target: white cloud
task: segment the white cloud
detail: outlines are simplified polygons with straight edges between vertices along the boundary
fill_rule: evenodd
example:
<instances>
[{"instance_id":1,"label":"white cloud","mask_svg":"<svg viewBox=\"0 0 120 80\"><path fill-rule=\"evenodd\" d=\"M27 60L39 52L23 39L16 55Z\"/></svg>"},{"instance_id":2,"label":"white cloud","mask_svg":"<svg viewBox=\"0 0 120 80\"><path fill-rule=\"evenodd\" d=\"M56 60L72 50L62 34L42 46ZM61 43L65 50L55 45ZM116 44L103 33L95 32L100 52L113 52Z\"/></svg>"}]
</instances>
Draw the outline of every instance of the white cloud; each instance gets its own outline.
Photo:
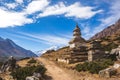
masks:
<instances>
[{"instance_id":1,"label":"white cloud","mask_svg":"<svg viewBox=\"0 0 120 80\"><path fill-rule=\"evenodd\" d=\"M49 1L48 0L34 0L27 6L25 12L26 10L26 13L30 14L43 10L47 5L48 7Z\"/></svg>"},{"instance_id":2,"label":"white cloud","mask_svg":"<svg viewBox=\"0 0 120 80\"><path fill-rule=\"evenodd\" d=\"M0 9L0 27L2 28L12 26L21 26L25 24L32 23L33 21L33 20L26 17L24 13L16 12L12 12L5 10L1 8Z\"/></svg>"},{"instance_id":3,"label":"white cloud","mask_svg":"<svg viewBox=\"0 0 120 80\"><path fill-rule=\"evenodd\" d=\"M10 10L8 9L13 9L18 6L18 3L23 3L23 0L16 0L16 2L14 3L7 3L5 4L7 8L3 7L0 7L0 26L1 28L10 27L8 26L12 27L17 26L21 26L25 24L33 23L35 21L31 18L27 18L27 16L31 15L35 15L32 13L38 12L36 11L41 11L44 7L48 5L50 3L46 0L34 0L31 2L29 4L26 8L27 9L23 9L23 10L18 12L14 10Z\"/></svg>"},{"instance_id":4,"label":"white cloud","mask_svg":"<svg viewBox=\"0 0 120 80\"><path fill-rule=\"evenodd\" d=\"M7 27L11 26L12 27L17 26L21 26L25 24L29 24L35 22L37 18L36 19L36 14L33 14L37 12L39 14L39 18L53 15L64 15L66 17L72 17L86 19L93 17L94 15L101 12L102 10L93 11L94 7L87 6L83 6L78 2L75 3L67 6L68 5L66 5L62 2L52 5L50 5L50 0L33 0L28 3L29 4L23 7L21 11L16 11L15 9L16 7L20 7L20 4L24 3L24 0L14 0L17 2L11 3L5 3L6 7L2 6L1 8L0 6L0 27L4 28ZM28 18L28 16L29 16L31 15L34 17Z\"/></svg>"},{"instance_id":5,"label":"white cloud","mask_svg":"<svg viewBox=\"0 0 120 80\"><path fill-rule=\"evenodd\" d=\"M79 5L81 4L78 2L75 3L69 6L67 6L62 2L59 3L55 5L51 6L50 6L43 10L43 13L41 13L40 12L39 17L43 17L53 15L64 15L66 17L71 17L80 18L87 19L92 17L96 14L102 12L102 10L93 11L94 8L92 7Z\"/></svg>"}]
</instances>

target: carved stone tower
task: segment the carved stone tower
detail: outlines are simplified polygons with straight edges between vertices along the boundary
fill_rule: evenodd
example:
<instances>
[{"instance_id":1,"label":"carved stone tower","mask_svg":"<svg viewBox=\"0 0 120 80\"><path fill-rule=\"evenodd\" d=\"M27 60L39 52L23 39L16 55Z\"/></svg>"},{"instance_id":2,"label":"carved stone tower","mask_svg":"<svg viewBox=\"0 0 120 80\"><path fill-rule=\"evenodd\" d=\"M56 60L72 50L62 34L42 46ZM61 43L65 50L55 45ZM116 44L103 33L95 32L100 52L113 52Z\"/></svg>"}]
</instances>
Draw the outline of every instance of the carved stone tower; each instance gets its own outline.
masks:
<instances>
[{"instance_id":1,"label":"carved stone tower","mask_svg":"<svg viewBox=\"0 0 120 80\"><path fill-rule=\"evenodd\" d=\"M77 24L76 27L73 32L73 37L70 41L69 44L70 48L76 48L82 46L82 45L85 41L81 36L81 31L79 27L78 26Z\"/></svg>"}]
</instances>

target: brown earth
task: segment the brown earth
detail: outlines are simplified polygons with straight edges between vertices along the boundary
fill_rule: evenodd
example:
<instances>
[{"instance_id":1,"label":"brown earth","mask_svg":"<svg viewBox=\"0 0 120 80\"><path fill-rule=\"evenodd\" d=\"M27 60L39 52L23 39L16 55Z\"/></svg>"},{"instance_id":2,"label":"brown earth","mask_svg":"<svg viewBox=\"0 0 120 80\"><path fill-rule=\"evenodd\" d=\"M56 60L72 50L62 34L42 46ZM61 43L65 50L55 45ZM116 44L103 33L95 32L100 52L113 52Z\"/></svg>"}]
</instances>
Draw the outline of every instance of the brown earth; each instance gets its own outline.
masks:
<instances>
[{"instance_id":1,"label":"brown earth","mask_svg":"<svg viewBox=\"0 0 120 80\"><path fill-rule=\"evenodd\" d=\"M48 59L41 57L39 58L35 58L39 61L37 62L42 62L45 66L47 69L46 76L47 74L48 78L44 80L120 80L120 76L112 76L112 78L98 78L100 77L96 74L91 74L87 72L77 72L77 71L66 68L60 67L61 66L52 61ZM18 62L17 64L18 64L22 67L26 66L27 63L29 59L25 60L23 60ZM10 76L7 74L0 74L0 78L1 77L5 78L5 80L10 80Z\"/></svg>"},{"instance_id":2,"label":"brown earth","mask_svg":"<svg viewBox=\"0 0 120 80\"><path fill-rule=\"evenodd\" d=\"M74 80L73 76L72 78L71 75L68 74L62 69L57 66L56 65L56 64L44 58L38 58L39 61L43 62L43 63L47 69L47 73L46 74L52 77L53 80Z\"/></svg>"},{"instance_id":3,"label":"brown earth","mask_svg":"<svg viewBox=\"0 0 120 80\"><path fill-rule=\"evenodd\" d=\"M45 58L37 58L37 60L38 60L44 64L47 69L47 73L45 73L53 78L51 79L46 79L49 80L120 80L120 77L113 76L112 78L106 78L108 79L104 78L98 78L100 77L96 74L91 74L87 72L82 72L78 73L77 71L73 70L67 69L60 67L52 61L49 60Z\"/></svg>"}]
</instances>

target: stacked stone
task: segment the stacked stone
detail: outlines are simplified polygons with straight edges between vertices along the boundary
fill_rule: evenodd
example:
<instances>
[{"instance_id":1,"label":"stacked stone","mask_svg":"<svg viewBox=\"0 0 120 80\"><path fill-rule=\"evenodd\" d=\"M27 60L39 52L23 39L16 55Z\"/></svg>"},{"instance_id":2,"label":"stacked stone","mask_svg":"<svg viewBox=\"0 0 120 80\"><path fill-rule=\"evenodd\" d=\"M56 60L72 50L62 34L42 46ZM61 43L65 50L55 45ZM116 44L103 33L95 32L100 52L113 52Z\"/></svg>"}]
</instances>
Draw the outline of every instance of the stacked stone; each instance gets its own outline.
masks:
<instances>
[{"instance_id":1,"label":"stacked stone","mask_svg":"<svg viewBox=\"0 0 120 80\"><path fill-rule=\"evenodd\" d=\"M78 26L77 24L76 27L73 32L73 37L71 41L69 42L70 48L74 48L79 47L86 41L81 37L81 32L79 27Z\"/></svg>"}]
</instances>

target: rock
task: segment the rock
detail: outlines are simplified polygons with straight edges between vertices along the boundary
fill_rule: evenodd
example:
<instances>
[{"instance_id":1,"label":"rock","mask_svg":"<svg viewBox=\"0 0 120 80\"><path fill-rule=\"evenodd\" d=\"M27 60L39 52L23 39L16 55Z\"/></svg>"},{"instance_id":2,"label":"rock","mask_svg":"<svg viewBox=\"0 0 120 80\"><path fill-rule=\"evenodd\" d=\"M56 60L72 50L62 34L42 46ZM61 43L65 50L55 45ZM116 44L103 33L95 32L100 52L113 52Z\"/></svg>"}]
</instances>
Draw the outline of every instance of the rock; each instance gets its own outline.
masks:
<instances>
[{"instance_id":1,"label":"rock","mask_svg":"<svg viewBox=\"0 0 120 80\"><path fill-rule=\"evenodd\" d=\"M119 59L120 61L120 46L117 47L119 48L113 49L112 49L110 54L115 54L118 61Z\"/></svg>"},{"instance_id":2,"label":"rock","mask_svg":"<svg viewBox=\"0 0 120 80\"><path fill-rule=\"evenodd\" d=\"M120 64L116 64L118 63L114 64L113 68L114 67L116 69L120 68Z\"/></svg>"},{"instance_id":3,"label":"rock","mask_svg":"<svg viewBox=\"0 0 120 80\"><path fill-rule=\"evenodd\" d=\"M2 72L0 73L7 71L14 70L16 67L16 59L13 59L15 58L11 56L2 66L0 71Z\"/></svg>"},{"instance_id":4,"label":"rock","mask_svg":"<svg viewBox=\"0 0 120 80\"><path fill-rule=\"evenodd\" d=\"M39 78L41 78L43 76L39 73L33 73L33 76Z\"/></svg>"},{"instance_id":5,"label":"rock","mask_svg":"<svg viewBox=\"0 0 120 80\"><path fill-rule=\"evenodd\" d=\"M116 74L117 72L117 70L113 68L109 68L99 71L99 77L108 78L112 77L111 76Z\"/></svg>"},{"instance_id":6,"label":"rock","mask_svg":"<svg viewBox=\"0 0 120 80\"><path fill-rule=\"evenodd\" d=\"M42 75L39 73L33 73L33 76L30 76L26 77L26 80L42 80Z\"/></svg>"},{"instance_id":7,"label":"rock","mask_svg":"<svg viewBox=\"0 0 120 80\"><path fill-rule=\"evenodd\" d=\"M26 77L26 80L41 80L39 78L32 76L28 77Z\"/></svg>"}]
</instances>

